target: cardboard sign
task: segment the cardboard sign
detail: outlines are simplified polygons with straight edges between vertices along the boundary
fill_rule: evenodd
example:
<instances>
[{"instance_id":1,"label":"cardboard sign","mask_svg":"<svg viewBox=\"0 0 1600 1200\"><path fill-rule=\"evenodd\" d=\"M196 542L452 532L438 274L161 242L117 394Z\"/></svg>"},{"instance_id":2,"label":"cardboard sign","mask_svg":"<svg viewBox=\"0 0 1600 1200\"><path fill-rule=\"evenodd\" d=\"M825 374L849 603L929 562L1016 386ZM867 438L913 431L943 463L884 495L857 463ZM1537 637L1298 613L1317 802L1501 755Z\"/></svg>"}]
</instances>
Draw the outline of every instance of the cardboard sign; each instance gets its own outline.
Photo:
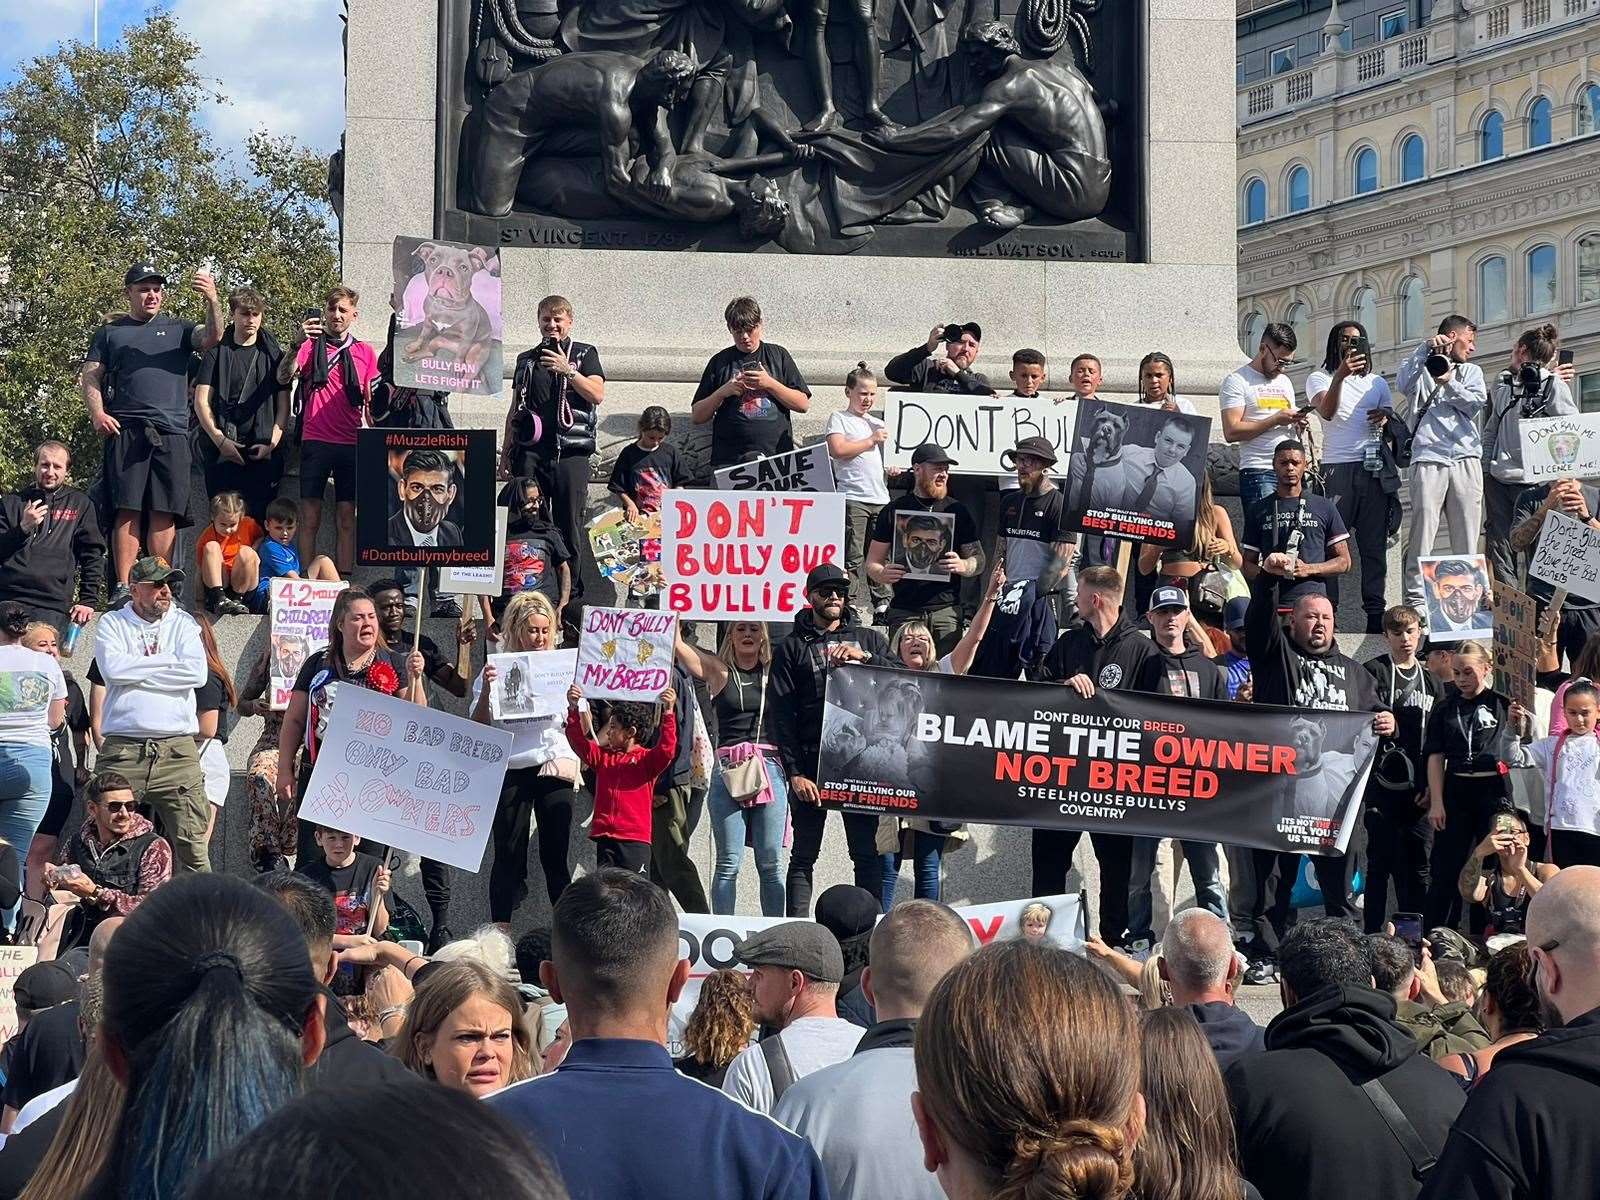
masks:
<instances>
[{"instance_id":1,"label":"cardboard sign","mask_svg":"<svg viewBox=\"0 0 1600 1200\"><path fill-rule=\"evenodd\" d=\"M1533 712L1535 698L1537 649L1536 604L1531 596L1502 582L1496 582L1493 595L1495 688Z\"/></svg>"},{"instance_id":2,"label":"cardboard sign","mask_svg":"<svg viewBox=\"0 0 1600 1200\"><path fill-rule=\"evenodd\" d=\"M507 535L508 509L498 506L495 518L494 563L487 567L445 567L440 570L438 591L442 594L457 594L499 596L503 590Z\"/></svg>"},{"instance_id":3,"label":"cardboard sign","mask_svg":"<svg viewBox=\"0 0 1600 1200\"><path fill-rule=\"evenodd\" d=\"M957 463L950 469L956 474L1011 475L1014 469L1001 462L1001 456L1027 437L1045 437L1057 451L1057 470L1065 470L1077 417L1077 401L1073 396L999 397L891 392L885 398L885 419L891 435L883 447L886 468L910 468L913 451L926 442L941 446Z\"/></svg>"},{"instance_id":4,"label":"cardboard sign","mask_svg":"<svg viewBox=\"0 0 1600 1200\"><path fill-rule=\"evenodd\" d=\"M18 1016L15 1001L14 988L17 977L26 969L38 962L39 948L33 945L20 946L0 946L0 1045L8 1042L18 1033Z\"/></svg>"},{"instance_id":5,"label":"cardboard sign","mask_svg":"<svg viewBox=\"0 0 1600 1200\"><path fill-rule=\"evenodd\" d=\"M625 599L657 595L662 587L661 550L662 515L660 511L641 512L638 522L628 522L621 508L611 508L599 514L588 523L587 530L593 559L602 576L614 585L618 597Z\"/></svg>"},{"instance_id":6,"label":"cardboard sign","mask_svg":"<svg viewBox=\"0 0 1600 1200\"><path fill-rule=\"evenodd\" d=\"M497 395L502 385L503 343L501 261L496 248L410 237L395 237L392 250L393 286L397 319L391 370L394 385L417 390Z\"/></svg>"},{"instance_id":7,"label":"cardboard sign","mask_svg":"<svg viewBox=\"0 0 1600 1200\"><path fill-rule=\"evenodd\" d=\"M357 546L360 565L396 567L492 566L495 558L496 434L490 430L361 429L357 435Z\"/></svg>"},{"instance_id":8,"label":"cardboard sign","mask_svg":"<svg viewBox=\"0 0 1600 1200\"><path fill-rule=\"evenodd\" d=\"M1546 514L1535 550L1527 569L1528 576L1549 583L1556 589L1570 592L1600 602L1600 532L1557 510Z\"/></svg>"},{"instance_id":9,"label":"cardboard sign","mask_svg":"<svg viewBox=\"0 0 1600 1200\"><path fill-rule=\"evenodd\" d=\"M474 872L480 869L512 743L512 733L366 689L347 685L341 687L297 814L300 818Z\"/></svg>"},{"instance_id":10,"label":"cardboard sign","mask_svg":"<svg viewBox=\"0 0 1600 1200\"><path fill-rule=\"evenodd\" d=\"M490 686L490 713L495 720L518 720L566 714L567 706L566 693L576 674L578 653L576 649L555 649L545 651L490 654L487 661L496 667L497 677Z\"/></svg>"},{"instance_id":11,"label":"cardboard sign","mask_svg":"<svg viewBox=\"0 0 1600 1200\"><path fill-rule=\"evenodd\" d=\"M788 452L720 469L714 473L715 487L720 490L783 492L834 492L835 486L832 459L824 442Z\"/></svg>"},{"instance_id":12,"label":"cardboard sign","mask_svg":"<svg viewBox=\"0 0 1600 1200\"><path fill-rule=\"evenodd\" d=\"M1419 558L1426 603L1427 636L1432 642L1453 642L1488 639L1493 629L1493 612L1490 606L1489 572L1485 555L1445 555Z\"/></svg>"},{"instance_id":13,"label":"cardboard sign","mask_svg":"<svg viewBox=\"0 0 1600 1200\"><path fill-rule=\"evenodd\" d=\"M677 619L671 614L657 611L590 607L584 611L573 681L579 685L586 697L655 702L671 682Z\"/></svg>"},{"instance_id":14,"label":"cardboard sign","mask_svg":"<svg viewBox=\"0 0 1600 1200\"><path fill-rule=\"evenodd\" d=\"M1523 420L1519 422L1525 483L1529 484L1565 478L1592 479L1600 476L1600 413L1584 413L1565 416Z\"/></svg>"},{"instance_id":15,"label":"cardboard sign","mask_svg":"<svg viewBox=\"0 0 1600 1200\"><path fill-rule=\"evenodd\" d=\"M807 604L803 585L810 570L824 562L843 563L845 497L836 493L738 493L674 490L667 492L663 504L662 569L665 586L665 609L684 619L788 621Z\"/></svg>"},{"instance_id":16,"label":"cardboard sign","mask_svg":"<svg viewBox=\"0 0 1600 1200\"><path fill-rule=\"evenodd\" d=\"M349 585L345 582L276 578L269 582L270 709L286 710L295 679L306 659L329 643L329 621L337 595Z\"/></svg>"},{"instance_id":17,"label":"cardboard sign","mask_svg":"<svg viewBox=\"0 0 1600 1200\"><path fill-rule=\"evenodd\" d=\"M1138 405L1115 404L1096 399L1080 403L1066 490L1065 528L1076 532L1179 547L1192 545L1199 497L1206 472L1210 418Z\"/></svg>"}]
</instances>

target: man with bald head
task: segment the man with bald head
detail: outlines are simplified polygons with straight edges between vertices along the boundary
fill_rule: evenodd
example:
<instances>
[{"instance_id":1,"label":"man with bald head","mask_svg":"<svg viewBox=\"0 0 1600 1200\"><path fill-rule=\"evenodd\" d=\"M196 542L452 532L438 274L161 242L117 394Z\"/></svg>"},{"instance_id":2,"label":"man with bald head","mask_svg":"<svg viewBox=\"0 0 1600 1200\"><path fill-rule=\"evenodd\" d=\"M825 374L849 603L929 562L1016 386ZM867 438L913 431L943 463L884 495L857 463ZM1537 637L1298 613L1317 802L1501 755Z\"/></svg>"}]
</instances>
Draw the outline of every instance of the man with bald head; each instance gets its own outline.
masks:
<instances>
[{"instance_id":1,"label":"man with bald head","mask_svg":"<svg viewBox=\"0 0 1600 1200\"><path fill-rule=\"evenodd\" d=\"M1497 1053L1492 1069L1474 1085L1422 1194L1422 1200L1460 1200L1595 1196L1599 1190L1594 1143L1600 1100L1600 867L1576 866L1560 871L1530 900L1525 925L1534 981L1549 1027L1545 1034Z\"/></svg>"},{"instance_id":2,"label":"man with bald head","mask_svg":"<svg viewBox=\"0 0 1600 1200\"><path fill-rule=\"evenodd\" d=\"M1242 973L1242 964L1233 946L1228 922L1199 907L1182 910L1171 919L1162 938L1158 970L1169 991L1172 1006L1186 1008L1201 1026L1221 1069L1225 1071L1235 1060L1263 1049L1263 1031L1235 1004L1235 991Z\"/></svg>"},{"instance_id":3,"label":"man with bald head","mask_svg":"<svg viewBox=\"0 0 1600 1200\"><path fill-rule=\"evenodd\" d=\"M931 991L944 974L973 951L973 935L967 923L949 907L926 899L897 904L873 929L862 986L878 1017L849 1059L814 1072L787 1088L773 1110L774 1119L809 1140L821 1159L833 1200L871 1200L891 1196L906 1200L943 1200L938 1178L922 1169L922 1150L911 1113L910 1096L917 1089L912 1049L915 1026Z\"/></svg>"}]
</instances>

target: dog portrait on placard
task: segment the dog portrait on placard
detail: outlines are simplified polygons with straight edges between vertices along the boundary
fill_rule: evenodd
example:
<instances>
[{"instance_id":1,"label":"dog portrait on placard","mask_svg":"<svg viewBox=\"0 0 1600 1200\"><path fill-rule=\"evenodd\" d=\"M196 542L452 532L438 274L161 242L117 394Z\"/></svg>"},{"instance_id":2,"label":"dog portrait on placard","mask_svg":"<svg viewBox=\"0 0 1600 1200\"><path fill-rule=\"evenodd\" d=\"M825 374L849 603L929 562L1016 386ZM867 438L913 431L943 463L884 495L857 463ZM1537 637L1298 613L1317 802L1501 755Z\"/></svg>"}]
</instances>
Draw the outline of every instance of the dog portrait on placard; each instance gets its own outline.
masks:
<instances>
[{"instance_id":1,"label":"dog portrait on placard","mask_svg":"<svg viewBox=\"0 0 1600 1200\"><path fill-rule=\"evenodd\" d=\"M498 390L502 350L500 253L493 247L401 237L395 239L393 256L394 290L392 301L397 317L392 364L395 386L447 391L490 392Z\"/></svg>"}]
</instances>

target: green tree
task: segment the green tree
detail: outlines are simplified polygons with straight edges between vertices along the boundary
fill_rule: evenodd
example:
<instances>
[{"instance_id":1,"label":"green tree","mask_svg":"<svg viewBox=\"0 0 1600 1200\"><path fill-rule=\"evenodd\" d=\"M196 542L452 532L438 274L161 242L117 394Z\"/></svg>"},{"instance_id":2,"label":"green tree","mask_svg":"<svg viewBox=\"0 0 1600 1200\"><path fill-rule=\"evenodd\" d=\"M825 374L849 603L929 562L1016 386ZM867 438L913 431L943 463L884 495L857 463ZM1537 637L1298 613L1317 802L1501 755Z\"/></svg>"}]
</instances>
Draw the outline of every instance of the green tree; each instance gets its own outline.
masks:
<instances>
[{"instance_id":1,"label":"green tree","mask_svg":"<svg viewBox=\"0 0 1600 1200\"><path fill-rule=\"evenodd\" d=\"M83 484L99 470L100 441L90 428L76 380L89 341L106 314L125 310L121 276L131 262L148 259L170 274L165 312L194 321L204 320L201 298L188 288L188 276L204 262L214 264L220 293L247 283L266 297L269 328L284 339L302 305L316 301L337 278L337 244L322 157L288 139L253 133L238 159L222 152L198 120L202 105L227 99L195 70L199 49L168 15L158 13L126 31L117 47L100 50L76 41L30 63L0 96L0 428L0 486L9 490L31 474L31 447L46 436L62 440L74 449L74 477Z\"/></svg>"}]
</instances>

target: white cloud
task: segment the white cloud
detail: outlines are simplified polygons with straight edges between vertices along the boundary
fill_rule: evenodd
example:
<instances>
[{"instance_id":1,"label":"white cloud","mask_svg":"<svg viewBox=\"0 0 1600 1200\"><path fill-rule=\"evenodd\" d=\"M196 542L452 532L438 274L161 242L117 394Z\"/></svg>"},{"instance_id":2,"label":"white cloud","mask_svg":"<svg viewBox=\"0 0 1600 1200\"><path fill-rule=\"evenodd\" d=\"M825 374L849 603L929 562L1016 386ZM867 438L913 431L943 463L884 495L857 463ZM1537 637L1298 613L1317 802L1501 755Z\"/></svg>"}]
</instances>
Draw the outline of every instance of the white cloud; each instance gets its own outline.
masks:
<instances>
[{"instance_id":1,"label":"white cloud","mask_svg":"<svg viewBox=\"0 0 1600 1200\"><path fill-rule=\"evenodd\" d=\"M92 0L8 0L0 6L0 45L5 45L11 71L16 70L61 42L73 38L88 40L91 30Z\"/></svg>"}]
</instances>

